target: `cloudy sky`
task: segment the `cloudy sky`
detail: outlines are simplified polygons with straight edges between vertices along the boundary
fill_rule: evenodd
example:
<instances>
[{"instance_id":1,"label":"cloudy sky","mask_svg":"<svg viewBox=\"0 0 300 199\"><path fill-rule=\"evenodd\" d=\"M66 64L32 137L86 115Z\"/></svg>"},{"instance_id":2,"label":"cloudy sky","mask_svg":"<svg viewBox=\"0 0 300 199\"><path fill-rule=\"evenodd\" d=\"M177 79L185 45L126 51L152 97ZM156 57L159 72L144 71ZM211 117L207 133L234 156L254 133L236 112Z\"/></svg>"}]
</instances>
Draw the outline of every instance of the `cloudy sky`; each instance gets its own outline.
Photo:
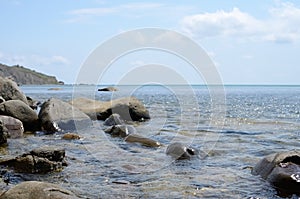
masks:
<instances>
[{"instance_id":1,"label":"cloudy sky","mask_svg":"<svg viewBox=\"0 0 300 199\"><path fill-rule=\"evenodd\" d=\"M77 78L83 64L92 52L104 42L119 34L134 29L152 27L173 30L190 38L199 44L211 58L224 83L231 84L300 84L300 0L255 0L251 1L237 0L224 1L220 0L156 1L116 1L94 0L63 0L42 1L34 0L0 0L0 23L1 27L0 48L0 63L11 65L19 64L37 71L56 76L60 80L70 83L77 82ZM138 66L146 66L154 63L177 68L176 74L187 73L183 78L191 78L193 83L203 83L198 78L193 79L193 71L186 70L187 66L179 60L163 52L150 52L146 50L126 56L112 64L117 68L121 66L134 66L141 75L128 75L125 79L131 79L138 76L143 80L142 70L138 70ZM111 69L104 79L108 83L116 81L128 71L115 69ZM162 78L166 78L168 72L162 72ZM92 83L87 81L81 83Z\"/></svg>"}]
</instances>

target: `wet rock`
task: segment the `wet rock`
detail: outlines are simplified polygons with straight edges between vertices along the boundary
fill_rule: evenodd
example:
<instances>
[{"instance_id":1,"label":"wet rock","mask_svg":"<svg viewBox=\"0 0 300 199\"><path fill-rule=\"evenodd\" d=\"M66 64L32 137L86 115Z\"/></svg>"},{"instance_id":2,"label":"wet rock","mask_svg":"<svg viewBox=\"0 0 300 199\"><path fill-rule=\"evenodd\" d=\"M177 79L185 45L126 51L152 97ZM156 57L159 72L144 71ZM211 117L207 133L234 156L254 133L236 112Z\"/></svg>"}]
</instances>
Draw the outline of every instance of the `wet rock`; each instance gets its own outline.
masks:
<instances>
[{"instance_id":1,"label":"wet rock","mask_svg":"<svg viewBox=\"0 0 300 199\"><path fill-rule=\"evenodd\" d=\"M64 159L65 155L65 150L61 148L48 147L45 147L41 148L35 149L28 153L24 153L23 155L16 157L7 157L3 159L3 157L0 161L0 164L3 165L10 166L8 167L13 167L16 172L23 173L44 173L61 170L65 165L66 167L66 163Z\"/></svg>"},{"instance_id":2,"label":"wet rock","mask_svg":"<svg viewBox=\"0 0 300 199\"><path fill-rule=\"evenodd\" d=\"M149 138L144 137L137 134L132 134L128 135L125 139L126 142L139 143L145 146L152 147L160 147L161 145L162 144L158 142Z\"/></svg>"},{"instance_id":3,"label":"wet rock","mask_svg":"<svg viewBox=\"0 0 300 199\"><path fill-rule=\"evenodd\" d=\"M7 143L7 131L4 126L1 120L0 123L0 145Z\"/></svg>"},{"instance_id":4,"label":"wet rock","mask_svg":"<svg viewBox=\"0 0 300 199\"><path fill-rule=\"evenodd\" d=\"M121 118L119 114L115 113L114 113L108 117L104 122L103 124L107 126L111 126L124 124L124 122Z\"/></svg>"},{"instance_id":5,"label":"wet rock","mask_svg":"<svg viewBox=\"0 0 300 199\"><path fill-rule=\"evenodd\" d=\"M179 160L180 159L189 159L198 155L200 155L199 154L198 150L192 147L188 147L182 143L176 142L169 145L166 150L166 154L174 158L175 159Z\"/></svg>"},{"instance_id":6,"label":"wet rock","mask_svg":"<svg viewBox=\"0 0 300 199\"><path fill-rule=\"evenodd\" d=\"M107 87L103 88L97 90L99 91L106 91L113 92L119 90L117 88L113 87Z\"/></svg>"},{"instance_id":7,"label":"wet rock","mask_svg":"<svg viewBox=\"0 0 300 199\"><path fill-rule=\"evenodd\" d=\"M57 185L50 183L34 181L27 181L19 184L7 191L3 194L0 197L0 199L42 199L40 198L47 199L77 199L78 197L73 193L65 189L64 189Z\"/></svg>"},{"instance_id":8,"label":"wet rock","mask_svg":"<svg viewBox=\"0 0 300 199\"><path fill-rule=\"evenodd\" d=\"M115 126L108 127L108 128L104 130L104 132L109 134L114 137L125 137L131 134L132 134L136 133L136 129L133 126L129 125L113 125Z\"/></svg>"},{"instance_id":9,"label":"wet rock","mask_svg":"<svg viewBox=\"0 0 300 199\"><path fill-rule=\"evenodd\" d=\"M63 135L62 138L62 139L69 140L76 140L81 138L78 134L72 133L67 133Z\"/></svg>"},{"instance_id":10,"label":"wet rock","mask_svg":"<svg viewBox=\"0 0 300 199\"><path fill-rule=\"evenodd\" d=\"M64 160L65 154L65 149L59 147L55 147L43 146L45 147L37 148L35 149L30 152L30 154L36 156L48 159L48 160L58 162L62 162Z\"/></svg>"},{"instance_id":11,"label":"wet rock","mask_svg":"<svg viewBox=\"0 0 300 199\"><path fill-rule=\"evenodd\" d=\"M6 101L11 100L18 100L22 101L26 104L28 104L26 97L15 82L7 78L0 77L0 96L2 96Z\"/></svg>"},{"instance_id":12,"label":"wet rock","mask_svg":"<svg viewBox=\"0 0 300 199\"><path fill-rule=\"evenodd\" d=\"M25 129L25 130L34 131L39 129L40 125L39 126L39 121L37 113L35 111L22 101L18 100L9 100L11 101L7 101L0 104L0 114L10 116L18 119L22 122Z\"/></svg>"},{"instance_id":13,"label":"wet rock","mask_svg":"<svg viewBox=\"0 0 300 199\"><path fill-rule=\"evenodd\" d=\"M15 118L8 116L6 116L0 115L0 120L6 129L8 134L9 138L18 138L23 137L24 130L23 123L19 120Z\"/></svg>"},{"instance_id":14,"label":"wet rock","mask_svg":"<svg viewBox=\"0 0 300 199\"><path fill-rule=\"evenodd\" d=\"M256 164L252 171L253 175L260 175L264 179L270 182L277 190L289 193L293 193L300 194L300 151L291 151L289 152L284 152L272 154L264 158Z\"/></svg>"},{"instance_id":15,"label":"wet rock","mask_svg":"<svg viewBox=\"0 0 300 199\"><path fill-rule=\"evenodd\" d=\"M39 115L41 122L42 129L49 132L54 132L68 130L81 130L87 128L92 124L89 117L84 113L75 107L74 107L68 103L62 101L58 99L51 98L42 105Z\"/></svg>"},{"instance_id":16,"label":"wet rock","mask_svg":"<svg viewBox=\"0 0 300 199\"><path fill-rule=\"evenodd\" d=\"M39 101L33 100L33 99L27 96L26 99L27 97L28 105L34 110L38 109L36 108L42 103Z\"/></svg>"},{"instance_id":17,"label":"wet rock","mask_svg":"<svg viewBox=\"0 0 300 199\"><path fill-rule=\"evenodd\" d=\"M110 101L104 102L83 98L74 99L74 100L70 102L72 105L78 108L94 119L104 120L114 113L116 113L120 115L125 121L143 121L146 119L150 119L149 111L144 106L141 101L140 101L134 97L125 97L127 98L122 98Z\"/></svg>"}]
</instances>

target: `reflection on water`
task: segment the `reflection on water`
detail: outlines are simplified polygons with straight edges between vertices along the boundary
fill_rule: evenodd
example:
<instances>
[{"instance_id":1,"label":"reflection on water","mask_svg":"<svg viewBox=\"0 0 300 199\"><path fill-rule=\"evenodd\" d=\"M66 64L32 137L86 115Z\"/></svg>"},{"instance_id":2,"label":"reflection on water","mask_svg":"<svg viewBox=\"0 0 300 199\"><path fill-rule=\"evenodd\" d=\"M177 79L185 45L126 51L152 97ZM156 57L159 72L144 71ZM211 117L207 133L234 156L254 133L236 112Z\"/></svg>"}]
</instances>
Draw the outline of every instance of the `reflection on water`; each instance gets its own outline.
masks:
<instances>
[{"instance_id":1,"label":"reflection on water","mask_svg":"<svg viewBox=\"0 0 300 199\"><path fill-rule=\"evenodd\" d=\"M1 156L17 155L37 147L46 145L65 146L68 165L62 172L43 175L31 174L12 174L11 184L7 186L4 182L0 183L1 189L6 189L23 180L36 180L52 182L71 190L84 198L231 198L248 198L252 197L267 198L280 198L272 187L258 176L252 176L249 167L253 166L264 156L274 152L296 149L300 147L299 133L300 125L299 121L300 111L300 87L226 87L226 104L219 104L226 108L226 119L222 127L215 125L216 121L212 121L213 112L209 93L205 86L194 86L192 91L185 87L175 86L171 87L151 86L142 87L126 86L120 87L118 92L113 93L104 93L96 92L97 88L92 86L82 86L75 89L71 86L61 86L62 90L48 90L50 86L23 86L23 91L32 98L43 101L51 97L59 98L66 101L71 100L73 96L90 96L92 91L95 98L101 100L107 100L124 96L134 95L145 103L153 119L136 125L137 131L143 135L159 141L164 146L154 149L131 143L125 143L123 139L110 137L102 131L102 121L94 121L93 127L87 130L78 132L84 139L78 140L62 140L60 132L49 136L39 132L21 139L9 140L8 146L0 148ZM179 161L174 161L164 154L168 143L180 141L198 148L203 155L198 159Z\"/></svg>"}]
</instances>

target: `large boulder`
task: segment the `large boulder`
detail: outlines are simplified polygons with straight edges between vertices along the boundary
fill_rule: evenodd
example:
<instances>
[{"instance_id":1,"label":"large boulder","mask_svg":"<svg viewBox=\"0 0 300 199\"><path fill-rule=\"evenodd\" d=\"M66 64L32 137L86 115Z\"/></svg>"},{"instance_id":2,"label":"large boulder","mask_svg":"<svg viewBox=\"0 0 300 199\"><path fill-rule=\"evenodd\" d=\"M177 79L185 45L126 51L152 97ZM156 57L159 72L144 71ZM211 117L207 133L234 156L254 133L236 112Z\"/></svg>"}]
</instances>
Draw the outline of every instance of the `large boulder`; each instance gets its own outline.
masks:
<instances>
[{"instance_id":1,"label":"large boulder","mask_svg":"<svg viewBox=\"0 0 300 199\"><path fill-rule=\"evenodd\" d=\"M82 98L78 98L71 101L70 103L84 112L88 115L93 119L105 120L107 118L114 113L116 113L120 115L122 119L126 120L127 121L142 121L146 119L150 119L149 111L144 106L141 101L140 101L134 97L125 97L127 98L122 98L114 100L108 101L103 102L90 99Z\"/></svg>"},{"instance_id":2,"label":"large boulder","mask_svg":"<svg viewBox=\"0 0 300 199\"><path fill-rule=\"evenodd\" d=\"M166 150L166 154L170 156L175 159L180 160L185 159L189 159L193 157L197 157L199 155L199 151L196 149L192 147L187 146L182 143L178 142L174 142L168 146Z\"/></svg>"},{"instance_id":3,"label":"large boulder","mask_svg":"<svg viewBox=\"0 0 300 199\"><path fill-rule=\"evenodd\" d=\"M7 101L0 104L0 114L10 116L18 119L23 123L25 130L33 131L39 129L39 121L37 113L25 103L23 101L17 100L9 100L11 101Z\"/></svg>"},{"instance_id":4,"label":"large boulder","mask_svg":"<svg viewBox=\"0 0 300 199\"><path fill-rule=\"evenodd\" d=\"M292 151L288 152L275 153L267 156L257 163L255 167L253 168L252 173L255 175L260 175L264 179L268 181L276 188L282 192L293 193L300 194L300 151Z\"/></svg>"},{"instance_id":5,"label":"large boulder","mask_svg":"<svg viewBox=\"0 0 300 199\"><path fill-rule=\"evenodd\" d=\"M0 115L0 120L6 129L9 137L12 138L19 138L23 136L24 129L23 124L20 120L9 116Z\"/></svg>"},{"instance_id":6,"label":"large boulder","mask_svg":"<svg viewBox=\"0 0 300 199\"><path fill-rule=\"evenodd\" d=\"M0 121L0 146L3 144L7 143L7 131L1 120Z\"/></svg>"},{"instance_id":7,"label":"large boulder","mask_svg":"<svg viewBox=\"0 0 300 199\"><path fill-rule=\"evenodd\" d=\"M0 164L14 168L15 171L21 173L46 173L54 171L58 171L62 169L66 164L65 160L64 159L65 155L65 151L63 148L47 147L43 147L41 148L35 149L29 152L16 157L11 157L0 159Z\"/></svg>"},{"instance_id":8,"label":"large boulder","mask_svg":"<svg viewBox=\"0 0 300 199\"><path fill-rule=\"evenodd\" d=\"M10 189L4 193L0 196L0 199L77 199L78 197L73 193L55 184L43 182L33 181L27 181L21 183Z\"/></svg>"},{"instance_id":9,"label":"large boulder","mask_svg":"<svg viewBox=\"0 0 300 199\"><path fill-rule=\"evenodd\" d=\"M7 78L0 77L0 96L2 96L6 101L11 100L18 100L22 101L27 104L28 103L26 97L15 82Z\"/></svg>"},{"instance_id":10,"label":"large boulder","mask_svg":"<svg viewBox=\"0 0 300 199\"><path fill-rule=\"evenodd\" d=\"M70 104L60 100L59 99L51 98L43 104L39 113L39 117L41 121L41 125L43 130L51 132L61 131L68 130L78 130L83 129L88 127L92 124L90 119L88 115L87 115L77 108L71 105Z\"/></svg>"}]
</instances>

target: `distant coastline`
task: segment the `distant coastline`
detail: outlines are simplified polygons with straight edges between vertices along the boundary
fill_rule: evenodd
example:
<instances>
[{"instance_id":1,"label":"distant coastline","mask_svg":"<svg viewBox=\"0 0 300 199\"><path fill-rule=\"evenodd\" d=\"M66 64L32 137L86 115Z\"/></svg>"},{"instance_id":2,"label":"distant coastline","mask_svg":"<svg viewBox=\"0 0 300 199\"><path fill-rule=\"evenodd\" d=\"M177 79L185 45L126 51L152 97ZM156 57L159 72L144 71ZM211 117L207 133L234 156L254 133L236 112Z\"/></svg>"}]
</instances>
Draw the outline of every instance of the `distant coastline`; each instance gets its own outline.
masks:
<instances>
[{"instance_id":1,"label":"distant coastline","mask_svg":"<svg viewBox=\"0 0 300 199\"><path fill-rule=\"evenodd\" d=\"M55 76L50 76L27 68L23 66L17 65L10 66L3 64L0 63L0 76L8 78L14 80L17 84L22 85L42 85L47 84L62 85L65 83L61 81L60 80L59 82Z\"/></svg>"}]
</instances>

